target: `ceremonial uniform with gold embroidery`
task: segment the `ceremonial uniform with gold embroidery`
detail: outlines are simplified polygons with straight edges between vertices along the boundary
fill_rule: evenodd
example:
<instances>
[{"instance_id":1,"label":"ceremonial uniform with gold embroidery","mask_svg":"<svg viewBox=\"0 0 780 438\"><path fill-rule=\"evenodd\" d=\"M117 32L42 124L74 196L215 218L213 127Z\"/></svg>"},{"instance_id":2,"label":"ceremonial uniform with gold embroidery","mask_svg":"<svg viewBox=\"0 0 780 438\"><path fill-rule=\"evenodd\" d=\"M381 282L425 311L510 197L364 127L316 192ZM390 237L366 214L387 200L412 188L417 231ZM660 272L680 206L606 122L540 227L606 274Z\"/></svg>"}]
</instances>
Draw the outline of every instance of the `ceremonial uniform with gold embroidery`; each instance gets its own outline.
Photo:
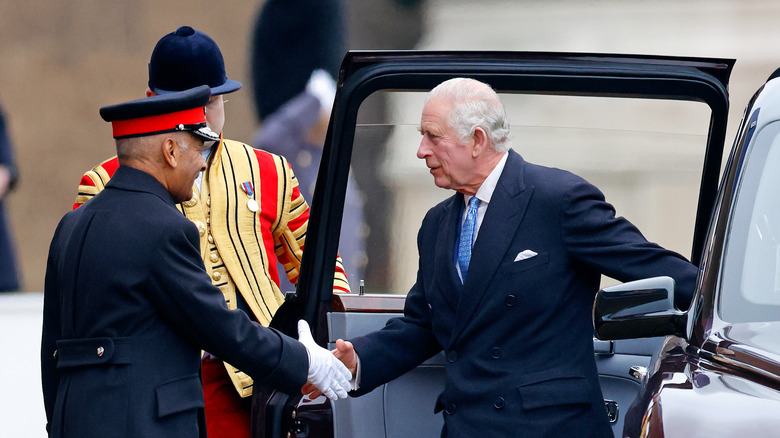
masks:
<instances>
[{"instance_id":1,"label":"ceremonial uniform with gold embroidery","mask_svg":"<svg viewBox=\"0 0 780 438\"><path fill-rule=\"evenodd\" d=\"M199 228L201 254L213 284L221 290L230 309L242 309L266 327L283 300L283 295L279 289L279 274L277 270L277 260L284 266L286 275L292 284L297 283L309 216L309 208L298 188L297 179L285 158L235 141L223 139L210 157L200 190L194 190L194 198L176 206ZM86 202L103 189L118 167L117 158L113 157L90 170L81 179L74 209ZM252 379L225 362L227 373L240 396L246 397L252 394ZM340 260L337 260L333 291L349 292L349 287ZM258 208L253 208L251 200L255 201Z\"/></svg>"}]
</instances>

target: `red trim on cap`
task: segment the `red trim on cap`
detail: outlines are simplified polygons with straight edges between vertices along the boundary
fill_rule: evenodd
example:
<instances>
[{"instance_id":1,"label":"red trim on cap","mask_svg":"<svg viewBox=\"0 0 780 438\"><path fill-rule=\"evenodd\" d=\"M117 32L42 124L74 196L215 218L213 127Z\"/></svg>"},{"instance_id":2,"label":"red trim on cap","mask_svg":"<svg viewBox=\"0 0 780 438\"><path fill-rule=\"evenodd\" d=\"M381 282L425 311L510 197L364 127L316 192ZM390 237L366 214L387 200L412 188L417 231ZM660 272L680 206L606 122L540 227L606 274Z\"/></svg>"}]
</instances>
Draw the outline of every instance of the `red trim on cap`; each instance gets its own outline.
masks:
<instances>
[{"instance_id":1,"label":"red trim on cap","mask_svg":"<svg viewBox=\"0 0 780 438\"><path fill-rule=\"evenodd\" d=\"M205 114L204 107L198 107L190 109L153 116L144 117L126 120L122 120L112 121L113 135L114 138L142 135L148 133L170 131L175 129L179 124L190 125L201 123L205 123Z\"/></svg>"}]
</instances>

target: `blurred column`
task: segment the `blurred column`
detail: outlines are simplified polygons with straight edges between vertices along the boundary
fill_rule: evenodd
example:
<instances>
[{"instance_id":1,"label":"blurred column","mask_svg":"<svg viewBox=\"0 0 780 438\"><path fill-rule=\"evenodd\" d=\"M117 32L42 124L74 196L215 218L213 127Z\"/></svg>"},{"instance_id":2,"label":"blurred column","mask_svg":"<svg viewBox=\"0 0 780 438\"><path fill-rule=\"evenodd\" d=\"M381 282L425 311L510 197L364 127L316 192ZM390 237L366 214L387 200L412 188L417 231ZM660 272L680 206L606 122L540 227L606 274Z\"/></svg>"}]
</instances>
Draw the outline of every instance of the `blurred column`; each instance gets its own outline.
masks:
<instances>
[{"instance_id":1,"label":"blurred column","mask_svg":"<svg viewBox=\"0 0 780 438\"><path fill-rule=\"evenodd\" d=\"M355 179L367 199L371 199L372 204L383 208L366 208L364 212L368 235L366 248L367 262L365 270L366 292L388 291L392 273L388 270L392 265L386 245L392 238L390 234L389 212L395 208L395 199L383 177L385 146L391 131L359 131L355 139L355 144L369 144L373 145L371 152L363 154L354 149L352 162ZM348 34L347 45L350 50L398 50L415 49L424 34L426 22L426 0L360 0L347 2ZM382 95L364 102L360 109L358 123L376 124L388 121L389 102ZM372 139L360 138L361 135L371 135ZM395 293L406 293L406 290L394 290ZM374 136L381 132L380 139Z\"/></svg>"}]
</instances>

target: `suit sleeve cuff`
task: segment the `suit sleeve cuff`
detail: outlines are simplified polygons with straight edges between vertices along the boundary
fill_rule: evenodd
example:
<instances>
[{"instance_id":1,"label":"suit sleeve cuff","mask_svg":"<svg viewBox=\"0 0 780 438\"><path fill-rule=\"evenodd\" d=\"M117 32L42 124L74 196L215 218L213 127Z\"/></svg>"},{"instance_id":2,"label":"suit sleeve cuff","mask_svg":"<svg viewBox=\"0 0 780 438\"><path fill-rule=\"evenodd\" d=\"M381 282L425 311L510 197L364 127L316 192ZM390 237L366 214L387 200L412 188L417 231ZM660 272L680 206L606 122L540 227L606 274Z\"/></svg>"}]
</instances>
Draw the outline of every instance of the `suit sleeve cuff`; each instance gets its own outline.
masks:
<instances>
[{"instance_id":1,"label":"suit sleeve cuff","mask_svg":"<svg viewBox=\"0 0 780 438\"><path fill-rule=\"evenodd\" d=\"M350 381L351 391L357 391L359 388L361 376L361 362L359 357L356 352L357 363L357 367L355 375Z\"/></svg>"}]
</instances>

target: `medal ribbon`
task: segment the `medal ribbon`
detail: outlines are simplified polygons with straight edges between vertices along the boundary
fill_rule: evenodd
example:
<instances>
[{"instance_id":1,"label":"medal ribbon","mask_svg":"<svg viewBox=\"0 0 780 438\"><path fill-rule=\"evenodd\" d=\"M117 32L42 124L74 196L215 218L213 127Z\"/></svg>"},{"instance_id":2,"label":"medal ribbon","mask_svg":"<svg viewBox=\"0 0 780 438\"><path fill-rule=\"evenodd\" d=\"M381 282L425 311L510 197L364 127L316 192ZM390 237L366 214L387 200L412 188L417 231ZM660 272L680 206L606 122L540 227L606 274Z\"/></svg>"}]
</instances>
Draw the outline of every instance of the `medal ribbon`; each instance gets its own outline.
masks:
<instances>
[{"instance_id":1,"label":"medal ribbon","mask_svg":"<svg viewBox=\"0 0 780 438\"><path fill-rule=\"evenodd\" d=\"M252 197L254 193L253 184L251 181L249 181L241 183L241 187L244 192L249 196Z\"/></svg>"}]
</instances>

